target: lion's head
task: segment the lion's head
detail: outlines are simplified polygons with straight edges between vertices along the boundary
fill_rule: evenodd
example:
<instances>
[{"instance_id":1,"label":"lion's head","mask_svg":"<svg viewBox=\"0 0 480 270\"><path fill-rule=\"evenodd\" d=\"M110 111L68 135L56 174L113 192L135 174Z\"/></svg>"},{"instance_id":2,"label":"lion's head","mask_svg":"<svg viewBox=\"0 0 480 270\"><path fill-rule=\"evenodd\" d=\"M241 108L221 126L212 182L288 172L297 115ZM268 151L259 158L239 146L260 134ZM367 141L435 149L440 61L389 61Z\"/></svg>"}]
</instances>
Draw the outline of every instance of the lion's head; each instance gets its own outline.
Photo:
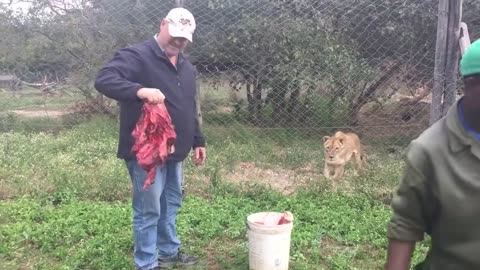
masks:
<instances>
[{"instance_id":1,"label":"lion's head","mask_svg":"<svg viewBox=\"0 0 480 270\"><path fill-rule=\"evenodd\" d=\"M344 138L335 136L323 136L324 142L325 158L330 161L334 161L337 157L337 155L343 151L344 147Z\"/></svg>"}]
</instances>

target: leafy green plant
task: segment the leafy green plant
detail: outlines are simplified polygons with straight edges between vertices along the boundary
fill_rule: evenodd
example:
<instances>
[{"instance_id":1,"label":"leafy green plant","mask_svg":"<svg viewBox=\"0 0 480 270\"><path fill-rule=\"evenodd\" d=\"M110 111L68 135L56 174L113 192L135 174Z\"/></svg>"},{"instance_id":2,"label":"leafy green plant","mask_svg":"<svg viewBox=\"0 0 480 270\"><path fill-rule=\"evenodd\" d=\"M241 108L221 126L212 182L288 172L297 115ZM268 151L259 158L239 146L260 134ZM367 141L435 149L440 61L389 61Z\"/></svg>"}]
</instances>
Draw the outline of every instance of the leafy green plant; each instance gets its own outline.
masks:
<instances>
[{"instance_id":1,"label":"leafy green plant","mask_svg":"<svg viewBox=\"0 0 480 270\"><path fill-rule=\"evenodd\" d=\"M318 135L308 135L290 129L268 130L212 126L206 125L204 129L208 139L208 158L205 167L197 167L187 160L185 164L186 196L178 218L179 233L187 251L197 253L206 259L196 269L245 269L248 264L248 244L245 221L249 214L261 211L292 211L295 217L291 246L291 269L350 269L354 265L359 269L379 269L384 261L386 242L386 224L390 215L388 197L402 170L401 157L387 156L386 151L369 150L369 159L373 169L358 177L347 174L340 191L333 192L330 183L321 176L323 155ZM57 134L28 131L0 133L0 194L4 200L0 204L0 265L13 269L132 269L131 254L132 250L130 184L125 165L115 157L117 138L117 121L108 118L99 117ZM261 178L277 172L291 173L295 178L305 177L300 168L309 170L307 180L288 196L268 184L275 184L276 178L268 179ZM242 163L263 174L250 176L254 179L232 181L231 174L238 173ZM418 246L414 256L414 262L422 259L429 245L427 241Z\"/></svg>"}]
</instances>

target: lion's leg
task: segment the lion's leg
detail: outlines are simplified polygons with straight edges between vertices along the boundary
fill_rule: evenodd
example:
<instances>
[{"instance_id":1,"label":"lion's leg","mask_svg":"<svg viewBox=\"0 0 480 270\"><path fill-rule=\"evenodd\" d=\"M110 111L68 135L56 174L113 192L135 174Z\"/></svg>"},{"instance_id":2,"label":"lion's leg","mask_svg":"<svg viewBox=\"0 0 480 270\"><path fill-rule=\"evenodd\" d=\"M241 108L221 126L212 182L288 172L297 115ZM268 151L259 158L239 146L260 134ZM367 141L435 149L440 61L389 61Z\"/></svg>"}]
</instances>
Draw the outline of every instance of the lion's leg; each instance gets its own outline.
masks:
<instances>
[{"instance_id":1,"label":"lion's leg","mask_svg":"<svg viewBox=\"0 0 480 270\"><path fill-rule=\"evenodd\" d=\"M354 153L353 157L354 157L355 164L354 169L355 174L358 175L359 171L363 170L362 169L362 159L359 153Z\"/></svg>"},{"instance_id":2,"label":"lion's leg","mask_svg":"<svg viewBox=\"0 0 480 270\"><path fill-rule=\"evenodd\" d=\"M362 153L361 157L360 158L362 162L363 166L363 168L365 168L369 166L367 161L367 157L366 157L365 153Z\"/></svg>"},{"instance_id":3,"label":"lion's leg","mask_svg":"<svg viewBox=\"0 0 480 270\"><path fill-rule=\"evenodd\" d=\"M338 175L339 170L339 166L337 165L329 164L325 164L324 171L324 176L331 181L332 186L334 191L338 190L337 189Z\"/></svg>"},{"instance_id":4,"label":"lion's leg","mask_svg":"<svg viewBox=\"0 0 480 270\"><path fill-rule=\"evenodd\" d=\"M327 164L326 162L324 166L324 170L323 174L326 178L330 178L330 170L328 165Z\"/></svg>"},{"instance_id":5,"label":"lion's leg","mask_svg":"<svg viewBox=\"0 0 480 270\"><path fill-rule=\"evenodd\" d=\"M337 182L344 174L344 165L339 165L335 167L335 172L333 177Z\"/></svg>"},{"instance_id":6,"label":"lion's leg","mask_svg":"<svg viewBox=\"0 0 480 270\"><path fill-rule=\"evenodd\" d=\"M324 172L323 173L325 177L329 179L332 178L332 174L333 176L335 171L335 167L336 166L332 165L325 163L324 170Z\"/></svg>"}]
</instances>

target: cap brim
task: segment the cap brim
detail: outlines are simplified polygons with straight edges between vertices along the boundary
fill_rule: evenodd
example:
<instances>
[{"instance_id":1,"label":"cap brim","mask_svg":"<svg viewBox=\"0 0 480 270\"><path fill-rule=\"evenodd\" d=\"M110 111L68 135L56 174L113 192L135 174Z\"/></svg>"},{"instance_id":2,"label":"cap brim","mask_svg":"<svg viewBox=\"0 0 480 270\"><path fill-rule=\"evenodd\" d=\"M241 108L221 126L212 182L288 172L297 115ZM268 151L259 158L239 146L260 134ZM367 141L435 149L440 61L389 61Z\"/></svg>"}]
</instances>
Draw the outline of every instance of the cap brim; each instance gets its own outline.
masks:
<instances>
[{"instance_id":1,"label":"cap brim","mask_svg":"<svg viewBox=\"0 0 480 270\"><path fill-rule=\"evenodd\" d=\"M192 35L191 33L187 31L183 31L174 25L170 24L169 25L169 34L173 37L181 37L185 38L191 42L192 42Z\"/></svg>"}]
</instances>

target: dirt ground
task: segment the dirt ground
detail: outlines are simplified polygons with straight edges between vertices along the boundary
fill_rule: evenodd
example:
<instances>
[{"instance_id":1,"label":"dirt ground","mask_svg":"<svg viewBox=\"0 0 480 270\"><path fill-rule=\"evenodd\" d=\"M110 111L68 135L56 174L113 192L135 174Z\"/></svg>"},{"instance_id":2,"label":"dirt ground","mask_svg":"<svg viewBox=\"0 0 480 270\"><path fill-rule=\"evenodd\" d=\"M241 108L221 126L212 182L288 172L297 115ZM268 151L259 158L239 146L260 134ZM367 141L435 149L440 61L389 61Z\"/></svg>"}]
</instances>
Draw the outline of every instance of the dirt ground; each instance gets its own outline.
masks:
<instances>
[{"instance_id":1,"label":"dirt ground","mask_svg":"<svg viewBox=\"0 0 480 270\"><path fill-rule=\"evenodd\" d=\"M11 112L12 112L19 116L24 117L30 118L39 117L45 117L56 118L65 115L66 113L65 111L51 110L11 110Z\"/></svg>"},{"instance_id":2,"label":"dirt ground","mask_svg":"<svg viewBox=\"0 0 480 270\"><path fill-rule=\"evenodd\" d=\"M311 180L318 178L320 172L314 168L314 166L310 164L304 167L295 170L278 167L263 168L259 167L252 162L242 162L236 166L234 171L226 173L225 178L227 181L237 183L260 183L265 184L276 190L286 194L291 194L300 186L304 185Z\"/></svg>"},{"instance_id":3,"label":"dirt ground","mask_svg":"<svg viewBox=\"0 0 480 270\"><path fill-rule=\"evenodd\" d=\"M398 103L388 104L383 107L373 106L365 106L365 110L360 111L357 131L367 138L385 139L389 138L410 137L414 137L421 133L424 129L428 127L429 119L430 103L420 102L412 105L405 105Z\"/></svg>"}]
</instances>

